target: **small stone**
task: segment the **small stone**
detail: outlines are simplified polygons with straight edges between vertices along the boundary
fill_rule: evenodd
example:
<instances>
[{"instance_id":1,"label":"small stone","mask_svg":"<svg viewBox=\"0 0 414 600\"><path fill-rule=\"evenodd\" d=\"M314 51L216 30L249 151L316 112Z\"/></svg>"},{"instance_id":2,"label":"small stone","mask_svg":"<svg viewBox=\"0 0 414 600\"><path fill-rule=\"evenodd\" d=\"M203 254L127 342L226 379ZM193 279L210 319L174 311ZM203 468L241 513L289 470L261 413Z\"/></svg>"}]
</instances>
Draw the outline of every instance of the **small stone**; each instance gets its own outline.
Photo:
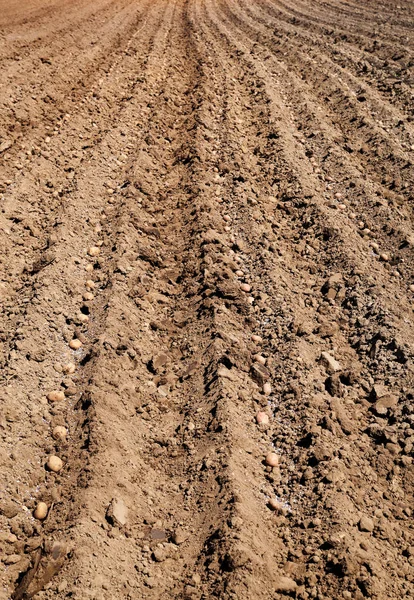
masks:
<instances>
[{"instance_id":1,"label":"small stone","mask_svg":"<svg viewBox=\"0 0 414 600\"><path fill-rule=\"evenodd\" d=\"M320 360L325 367L328 373L334 373L340 371L341 369L340 363L327 352L323 352L322 351Z\"/></svg>"},{"instance_id":2,"label":"small stone","mask_svg":"<svg viewBox=\"0 0 414 600\"><path fill-rule=\"evenodd\" d=\"M122 499L113 498L107 510L106 517L108 521L114 525L118 525L123 526L126 524L128 516L128 509Z\"/></svg>"},{"instance_id":3,"label":"small stone","mask_svg":"<svg viewBox=\"0 0 414 600\"><path fill-rule=\"evenodd\" d=\"M68 363L62 367L62 372L66 374L72 374L74 373L76 369L76 365L73 363Z\"/></svg>"},{"instance_id":4,"label":"small stone","mask_svg":"<svg viewBox=\"0 0 414 600\"><path fill-rule=\"evenodd\" d=\"M82 342L78 339L74 338L76 339L71 340L69 344L70 348L76 350L77 350L82 347Z\"/></svg>"},{"instance_id":5,"label":"small stone","mask_svg":"<svg viewBox=\"0 0 414 600\"><path fill-rule=\"evenodd\" d=\"M70 396L74 396L76 395L78 391L77 388L73 385L69 385L65 390L65 396L70 397Z\"/></svg>"},{"instance_id":6,"label":"small stone","mask_svg":"<svg viewBox=\"0 0 414 600\"><path fill-rule=\"evenodd\" d=\"M257 363L260 363L261 365L265 365L267 360L266 358L259 354L255 354L253 357Z\"/></svg>"},{"instance_id":7,"label":"small stone","mask_svg":"<svg viewBox=\"0 0 414 600\"><path fill-rule=\"evenodd\" d=\"M275 498L271 498L268 502L268 505L270 509L279 514L281 514L286 513L285 508L281 502Z\"/></svg>"},{"instance_id":8,"label":"small stone","mask_svg":"<svg viewBox=\"0 0 414 600\"><path fill-rule=\"evenodd\" d=\"M275 467L279 466L279 456L275 453L273 452L271 452L266 455L265 461L268 466Z\"/></svg>"},{"instance_id":9,"label":"small stone","mask_svg":"<svg viewBox=\"0 0 414 600\"><path fill-rule=\"evenodd\" d=\"M86 301L92 301L94 298L94 294L88 291L83 294L83 300Z\"/></svg>"},{"instance_id":10,"label":"small stone","mask_svg":"<svg viewBox=\"0 0 414 600\"><path fill-rule=\"evenodd\" d=\"M67 434L67 429L64 427L59 425L53 428L52 435L55 440L63 440L66 438Z\"/></svg>"},{"instance_id":11,"label":"small stone","mask_svg":"<svg viewBox=\"0 0 414 600\"><path fill-rule=\"evenodd\" d=\"M271 394L272 390L271 384L268 382L266 382L263 386L263 391L264 395L269 396Z\"/></svg>"},{"instance_id":12,"label":"small stone","mask_svg":"<svg viewBox=\"0 0 414 600\"><path fill-rule=\"evenodd\" d=\"M52 455L48 458L47 465L48 469L54 472L59 472L63 467L63 462L59 457Z\"/></svg>"},{"instance_id":13,"label":"small stone","mask_svg":"<svg viewBox=\"0 0 414 600\"><path fill-rule=\"evenodd\" d=\"M94 257L98 256L100 252L100 248L97 246L93 246L89 248L87 253L88 253L89 256Z\"/></svg>"},{"instance_id":14,"label":"small stone","mask_svg":"<svg viewBox=\"0 0 414 600\"><path fill-rule=\"evenodd\" d=\"M261 336L254 334L251 337L252 341L257 344L261 344L263 342L263 338Z\"/></svg>"},{"instance_id":15,"label":"small stone","mask_svg":"<svg viewBox=\"0 0 414 600\"><path fill-rule=\"evenodd\" d=\"M259 425L268 425L269 423L269 416L266 412L262 411L259 411L256 416L256 420Z\"/></svg>"},{"instance_id":16,"label":"small stone","mask_svg":"<svg viewBox=\"0 0 414 600\"><path fill-rule=\"evenodd\" d=\"M380 259L385 262L389 261L389 255L386 253L381 253L380 255Z\"/></svg>"},{"instance_id":17,"label":"small stone","mask_svg":"<svg viewBox=\"0 0 414 600\"><path fill-rule=\"evenodd\" d=\"M270 373L262 363L256 362L251 366L251 373L252 377L259 385L263 386L270 377Z\"/></svg>"},{"instance_id":18,"label":"small stone","mask_svg":"<svg viewBox=\"0 0 414 600\"><path fill-rule=\"evenodd\" d=\"M242 291L246 292L247 293L251 291L251 286L249 284L245 283L242 283L240 287Z\"/></svg>"},{"instance_id":19,"label":"small stone","mask_svg":"<svg viewBox=\"0 0 414 600\"><path fill-rule=\"evenodd\" d=\"M365 532L372 532L374 529L374 525L373 521L369 518L365 516L362 516L358 524L360 531Z\"/></svg>"},{"instance_id":20,"label":"small stone","mask_svg":"<svg viewBox=\"0 0 414 600\"><path fill-rule=\"evenodd\" d=\"M168 536L166 531L161 529L156 528L152 528L150 533L151 539L154 540L162 541L166 540Z\"/></svg>"},{"instance_id":21,"label":"small stone","mask_svg":"<svg viewBox=\"0 0 414 600\"><path fill-rule=\"evenodd\" d=\"M35 511L34 512L34 517L39 520L44 520L46 517L48 513L48 507L46 503L44 502L39 502L36 507Z\"/></svg>"},{"instance_id":22,"label":"small stone","mask_svg":"<svg viewBox=\"0 0 414 600\"><path fill-rule=\"evenodd\" d=\"M388 394L388 388L385 386L381 384L375 384L371 391L371 397L377 400Z\"/></svg>"},{"instance_id":23,"label":"small stone","mask_svg":"<svg viewBox=\"0 0 414 600\"><path fill-rule=\"evenodd\" d=\"M53 391L47 394L47 399L51 402L57 402L62 401L65 399L65 395L63 391Z\"/></svg>"}]
</instances>

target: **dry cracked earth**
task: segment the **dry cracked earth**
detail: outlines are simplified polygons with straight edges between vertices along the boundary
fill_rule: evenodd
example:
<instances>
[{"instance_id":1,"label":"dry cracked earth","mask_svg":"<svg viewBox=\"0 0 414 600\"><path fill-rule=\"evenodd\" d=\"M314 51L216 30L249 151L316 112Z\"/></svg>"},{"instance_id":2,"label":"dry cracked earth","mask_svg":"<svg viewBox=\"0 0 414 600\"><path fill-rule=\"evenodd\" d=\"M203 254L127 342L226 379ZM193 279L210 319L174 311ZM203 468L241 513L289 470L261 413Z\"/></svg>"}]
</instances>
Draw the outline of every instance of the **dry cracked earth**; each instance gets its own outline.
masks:
<instances>
[{"instance_id":1,"label":"dry cracked earth","mask_svg":"<svg viewBox=\"0 0 414 600\"><path fill-rule=\"evenodd\" d=\"M1 367L0 458L0 600L51 599L94 600L130 599L317 600L397 600L414 597L413 455L414 143L414 1L354 0L0 0L0 363Z\"/></svg>"}]
</instances>

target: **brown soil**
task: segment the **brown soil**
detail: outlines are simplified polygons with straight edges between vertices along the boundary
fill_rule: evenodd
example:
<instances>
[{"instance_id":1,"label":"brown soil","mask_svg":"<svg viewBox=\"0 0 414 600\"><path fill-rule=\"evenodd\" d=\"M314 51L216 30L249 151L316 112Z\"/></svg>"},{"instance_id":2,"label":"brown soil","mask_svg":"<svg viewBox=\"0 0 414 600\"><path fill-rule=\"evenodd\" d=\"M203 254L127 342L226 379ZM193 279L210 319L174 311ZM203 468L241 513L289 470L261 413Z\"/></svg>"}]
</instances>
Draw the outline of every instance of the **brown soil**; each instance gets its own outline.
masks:
<instances>
[{"instance_id":1,"label":"brown soil","mask_svg":"<svg viewBox=\"0 0 414 600\"><path fill-rule=\"evenodd\" d=\"M413 447L414 147L414 3L407 1L212 0L0 0L0 262L0 356L2 387L0 459L0 599L176 599L275 600L290 596L300 599L397 600L414 597ZM54 473L46 464L50 455L60 456L64 468ZM47 503L48 517L39 521L33 514L39 501ZM67 428L67 439L55 440L51 434L57 425ZM276 467L265 464L269 451L278 455ZM64 391L64 399L52 401L47 395ZM76 350L69 346L75 338L83 344Z\"/></svg>"}]
</instances>

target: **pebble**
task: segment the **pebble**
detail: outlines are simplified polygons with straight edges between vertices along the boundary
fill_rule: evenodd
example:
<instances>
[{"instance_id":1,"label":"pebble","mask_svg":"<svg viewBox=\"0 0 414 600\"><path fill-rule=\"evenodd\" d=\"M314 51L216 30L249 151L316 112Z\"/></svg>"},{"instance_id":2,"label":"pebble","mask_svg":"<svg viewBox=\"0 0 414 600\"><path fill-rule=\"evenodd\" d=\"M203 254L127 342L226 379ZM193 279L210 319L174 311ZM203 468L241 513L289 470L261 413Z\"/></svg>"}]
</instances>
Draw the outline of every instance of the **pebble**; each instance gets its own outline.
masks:
<instances>
[{"instance_id":1,"label":"pebble","mask_svg":"<svg viewBox=\"0 0 414 600\"><path fill-rule=\"evenodd\" d=\"M334 373L341 370L341 367L339 362L335 359L327 352L323 352L322 351L320 360L325 367L328 373Z\"/></svg>"},{"instance_id":2,"label":"pebble","mask_svg":"<svg viewBox=\"0 0 414 600\"><path fill-rule=\"evenodd\" d=\"M76 339L71 340L69 344L70 348L76 350L77 350L82 347L82 342L78 339L74 338Z\"/></svg>"},{"instance_id":3,"label":"pebble","mask_svg":"<svg viewBox=\"0 0 414 600\"><path fill-rule=\"evenodd\" d=\"M47 394L47 399L52 402L62 401L65 399L65 395L63 391L53 391Z\"/></svg>"},{"instance_id":4,"label":"pebble","mask_svg":"<svg viewBox=\"0 0 414 600\"><path fill-rule=\"evenodd\" d=\"M263 365L267 364L266 363L266 358L259 354L256 354L252 357L256 360L255 361Z\"/></svg>"},{"instance_id":5,"label":"pebble","mask_svg":"<svg viewBox=\"0 0 414 600\"><path fill-rule=\"evenodd\" d=\"M42 520L46 518L48 511L48 507L46 503L44 502L39 502L36 507L34 513L34 517L39 520Z\"/></svg>"},{"instance_id":6,"label":"pebble","mask_svg":"<svg viewBox=\"0 0 414 600\"><path fill-rule=\"evenodd\" d=\"M156 528L152 528L150 534L151 539L154 540L162 541L167 540L168 536L167 532L163 529Z\"/></svg>"},{"instance_id":7,"label":"pebble","mask_svg":"<svg viewBox=\"0 0 414 600\"><path fill-rule=\"evenodd\" d=\"M242 283L240 287L242 291L246 292L247 293L251 291L251 286L249 284L245 283Z\"/></svg>"},{"instance_id":8,"label":"pebble","mask_svg":"<svg viewBox=\"0 0 414 600\"><path fill-rule=\"evenodd\" d=\"M95 282L91 280L87 280L85 284L86 288L90 289L94 289L95 285Z\"/></svg>"},{"instance_id":9,"label":"pebble","mask_svg":"<svg viewBox=\"0 0 414 600\"><path fill-rule=\"evenodd\" d=\"M414 284L411 284L409 287L410 291L413 292L414 292Z\"/></svg>"},{"instance_id":10,"label":"pebble","mask_svg":"<svg viewBox=\"0 0 414 600\"><path fill-rule=\"evenodd\" d=\"M59 457L52 455L48 458L47 465L48 469L54 472L59 472L63 467L63 462Z\"/></svg>"},{"instance_id":11,"label":"pebble","mask_svg":"<svg viewBox=\"0 0 414 600\"><path fill-rule=\"evenodd\" d=\"M63 440L66 438L67 434L67 429L64 427L59 425L53 428L52 435L55 440Z\"/></svg>"},{"instance_id":12,"label":"pebble","mask_svg":"<svg viewBox=\"0 0 414 600\"><path fill-rule=\"evenodd\" d=\"M265 461L267 465L273 467L277 467L279 464L279 457L276 453L272 452L271 452L266 455Z\"/></svg>"},{"instance_id":13,"label":"pebble","mask_svg":"<svg viewBox=\"0 0 414 600\"><path fill-rule=\"evenodd\" d=\"M94 295L90 292L85 292L83 295L83 300L86 301L90 301L94 299Z\"/></svg>"},{"instance_id":14,"label":"pebble","mask_svg":"<svg viewBox=\"0 0 414 600\"><path fill-rule=\"evenodd\" d=\"M74 373L76 369L76 365L73 363L68 363L68 364L63 366L62 369L63 373L68 374L72 374Z\"/></svg>"},{"instance_id":15,"label":"pebble","mask_svg":"<svg viewBox=\"0 0 414 600\"><path fill-rule=\"evenodd\" d=\"M89 317L88 316L83 314L84 313L79 313L77 317L77 320L83 323L85 323L89 321Z\"/></svg>"},{"instance_id":16,"label":"pebble","mask_svg":"<svg viewBox=\"0 0 414 600\"><path fill-rule=\"evenodd\" d=\"M266 412L262 411L259 411L256 416L256 420L259 425L265 425L269 424L270 418L269 420L269 416Z\"/></svg>"},{"instance_id":17,"label":"pebble","mask_svg":"<svg viewBox=\"0 0 414 600\"><path fill-rule=\"evenodd\" d=\"M268 369L262 364L258 362L254 362L251 367L251 376L258 384L262 386L268 381L270 377L270 373Z\"/></svg>"},{"instance_id":18,"label":"pebble","mask_svg":"<svg viewBox=\"0 0 414 600\"><path fill-rule=\"evenodd\" d=\"M381 253L380 255L380 259L385 262L389 261L389 255L386 253Z\"/></svg>"},{"instance_id":19,"label":"pebble","mask_svg":"<svg viewBox=\"0 0 414 600\"><path fill-rule=\"evenodd\" d=\"M239 277L243 277L244 276L244 272L242 270L238 270L234 273Z\"/></svg>"},{"instance_id":20,"label":"pebble","mask_svg":"<svg viewBox=\"0 0 414 600\"><path fill-rule=\"evenodd\" d=\"M122 499L117 498L113 498L107 510L106 517L112 522L121 526L123 526L126 524L128 517L128 509Z\"/></svg>"},{"instance_id":21,"label":"pebble","mask_svg":"<svg viewBox=\"0 0 414 600\"><path fill-rule=\"evenodd\" d=\"M271 384L268 382L266 382L263 386L263 391L264 395L269 396L271 394L272 390Z\"/></svg>"},{"instance_id":22,"label":"pebble","mask_svg":"<svg viewBox=\"0 0 414 600\"><path fill-rule=\"evenodd\" d=\"M93 246L88 249L88 255L92 257L94 257L98 256L100 252L100 248L97 246Z\"/></svg>"},{"instance_id":23,"label":"pebble","mask_svg":"<svg viewBox=\"0 0 414 600\"><path fill-rule=\"evenodd\" d=\"M268 505L270 509L278 513L282 513L285 512L284 506L283 505L280 501L275 498L271 498L268 502Z\"/></svg>"},{"instance_id":24,"label":"pebble","mask_svg":"<svg viewBox=\"0 0 414 600\"><path fill-rule=\"evenodd\" d=\"M252 341L258 344L262 343L263 339L261 336L254 334L251 337Z\"/></svg>"}]
</instances>

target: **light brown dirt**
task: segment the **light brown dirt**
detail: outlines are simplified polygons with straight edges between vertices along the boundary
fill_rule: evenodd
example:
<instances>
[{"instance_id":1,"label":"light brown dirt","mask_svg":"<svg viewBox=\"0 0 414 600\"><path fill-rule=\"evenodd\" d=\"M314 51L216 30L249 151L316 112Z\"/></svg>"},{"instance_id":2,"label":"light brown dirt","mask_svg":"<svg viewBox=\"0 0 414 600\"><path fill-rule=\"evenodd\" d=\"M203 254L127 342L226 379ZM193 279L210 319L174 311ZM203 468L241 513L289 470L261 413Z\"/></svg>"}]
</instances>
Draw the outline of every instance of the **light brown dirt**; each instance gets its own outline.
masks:
<instances>
[{"instance_id":1,"label":"light brown dirt","mask_svg":"<svg viewBox=\"0 0 414 600\"><path fill-rule=\"evenodd\" d=\"M0 463L0 599L191 599L276 600L291 596L300 599L397 600L414 597L413 449L414 445L413 371L414 3L265 0L95 0L28 0L0 2L0 298L1 430ZM33 514L40 500L48 505L47 519L38 521ZM47 465L50 456L59 456L64 467L54 473ZM65 426L68 436L54 440L54 427ZM278 456L278 466L267 465L270 451ZM257 423L257 412L265 412L269 422Z\"/></svg>"}]
</instances>

